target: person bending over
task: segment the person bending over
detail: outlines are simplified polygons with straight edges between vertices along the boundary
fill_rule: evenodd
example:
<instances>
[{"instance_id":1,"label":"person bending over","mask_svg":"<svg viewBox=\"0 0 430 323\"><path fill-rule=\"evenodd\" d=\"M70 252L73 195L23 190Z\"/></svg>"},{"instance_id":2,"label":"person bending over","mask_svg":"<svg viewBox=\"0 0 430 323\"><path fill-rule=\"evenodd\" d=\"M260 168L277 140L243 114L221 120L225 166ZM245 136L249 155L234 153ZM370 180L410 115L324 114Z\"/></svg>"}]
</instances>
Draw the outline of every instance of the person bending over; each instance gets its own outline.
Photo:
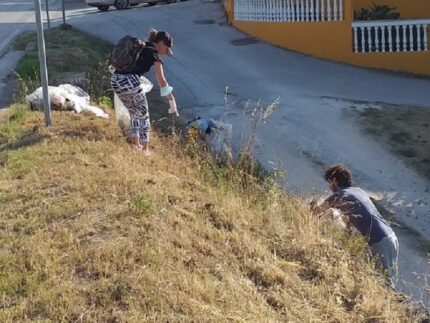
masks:
<instances>
[{"instance_id":1,"label":"person bending over","mask_svg":"<svg viewBox=\"0 0 430 323\"><path fill-rule=\"evenodd\" d=\"M371 252L374 257L378 258L380 262L387 274L390 285L394 288L397 281L399 245L396 235L386 220L381 215L367 193L359 187L353 185L352 176L350 171L342 165L336 165L328 168L325 172L324 177L328 184L332 193L321 205L317 206L315 200L311 204L312 211L316 214L320 214L331 208L335 208L341 210L351 224L364 236L368 238L368 244Z\"/></svg>"}]
</instances>

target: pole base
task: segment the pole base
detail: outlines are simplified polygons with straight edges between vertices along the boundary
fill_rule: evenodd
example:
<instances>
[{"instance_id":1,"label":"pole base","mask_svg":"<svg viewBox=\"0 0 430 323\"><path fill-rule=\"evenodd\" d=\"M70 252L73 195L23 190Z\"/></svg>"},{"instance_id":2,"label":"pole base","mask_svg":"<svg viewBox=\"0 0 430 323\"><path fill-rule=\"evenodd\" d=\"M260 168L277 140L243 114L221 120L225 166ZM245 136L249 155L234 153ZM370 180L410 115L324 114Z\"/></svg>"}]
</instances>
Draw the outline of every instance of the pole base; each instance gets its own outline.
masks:
<instances>
[{"instance_id":1,"label":"pole base","mask_svg":"<svg viewBox=\"0 0 430 323\"><path fill-rule=\"evenodd\" d=\"M68 24L62 24L61 23L60 28L64 30L68 30L72 29L72 25Z\"/></svg>"}]
</instances>

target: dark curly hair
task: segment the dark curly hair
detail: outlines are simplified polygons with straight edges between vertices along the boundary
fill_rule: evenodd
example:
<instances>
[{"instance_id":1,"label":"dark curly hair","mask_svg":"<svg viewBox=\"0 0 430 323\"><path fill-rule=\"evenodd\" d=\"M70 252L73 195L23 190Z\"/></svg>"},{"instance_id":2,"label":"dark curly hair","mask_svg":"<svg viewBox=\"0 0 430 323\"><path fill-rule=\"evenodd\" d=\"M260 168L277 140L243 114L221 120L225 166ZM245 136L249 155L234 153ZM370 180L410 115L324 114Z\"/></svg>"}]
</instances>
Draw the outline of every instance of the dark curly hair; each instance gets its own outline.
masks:
<instances>
[{"instance_id":1,"label":"dark curly hair","mask_svg":"<svg viewBox=\"0 0 430 323\"><path fill-rule=\"evenodd\" d=\"M337 184L338 186L343 187L351 187L352 185L352 175L351 173L345 166L341 165L334 165L326 169L324 177L327 182L330 182L334 180Z\"/></svg>"}]
</instances>

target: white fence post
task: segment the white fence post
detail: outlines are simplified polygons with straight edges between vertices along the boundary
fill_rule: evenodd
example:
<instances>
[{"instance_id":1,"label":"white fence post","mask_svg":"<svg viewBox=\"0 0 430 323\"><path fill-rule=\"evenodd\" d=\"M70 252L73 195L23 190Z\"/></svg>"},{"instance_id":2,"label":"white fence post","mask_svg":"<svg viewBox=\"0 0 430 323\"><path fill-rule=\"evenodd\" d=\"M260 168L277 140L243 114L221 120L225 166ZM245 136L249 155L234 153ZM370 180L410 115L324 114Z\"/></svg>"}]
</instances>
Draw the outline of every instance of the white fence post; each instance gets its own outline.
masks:
<instances>
[{"instance_id":1,"label":"white fence post","mask_svg":"<svg viewBox=\"0 0 430 323\"><path fill-rule=\"evenodd\" d=\"M404 52L427 51L429 50L428 26L430 25L430 19L416 19L408 20L398 19L400 20L360 21L352 22L352 31L354 34L354 39L353 52Z\"/></svg>"},{"instance_id":2,"label":"white fence post","mask_svg":"<svg viewBox=\"0 0 430 323\"><path fill-rule=\"evenodd\" d=\"M343 20L344 14L344 7L343 0L234 0L234 17L236 21L275 22L304 22L333 21L339 21Z\"/></svg>"},{"instance_id":3,"label":"white fence post","mask_svg":"<svg viewBox=\"0 0 430 323\"><path fill-rule=\"evenodd\" d=\"M429 47L428 40L429 42L428 37L428 24L424 25L423 24L424 38L424 50L427 51L428 51Z\"/></svg>"}]
</instances>

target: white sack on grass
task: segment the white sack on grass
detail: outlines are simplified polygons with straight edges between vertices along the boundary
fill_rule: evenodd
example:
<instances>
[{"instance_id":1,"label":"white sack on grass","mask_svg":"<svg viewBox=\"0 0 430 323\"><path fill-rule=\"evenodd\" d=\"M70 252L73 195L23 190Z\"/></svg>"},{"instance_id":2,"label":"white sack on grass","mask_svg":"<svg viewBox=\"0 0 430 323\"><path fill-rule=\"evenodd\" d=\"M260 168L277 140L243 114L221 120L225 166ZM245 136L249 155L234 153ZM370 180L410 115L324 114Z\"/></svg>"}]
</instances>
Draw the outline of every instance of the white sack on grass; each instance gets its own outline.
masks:
<instances>
[{"instance_id":1,"label":"white sack on grass","mask_svg":"<svg viewBox=\"0 0 430 323\"><path fill-rule=\"evenodd\" d=\"M49 86L48 88L51 105L58 108L64 108L76 112L76 113L89 112L98 117L109 119L109 115L99 108L90 104L90 98L87 93L78 87L68 84L63 84L57 87ZM43 106L43 91L41 86L25 98L27 102L31 107L39 107Z\"/></svg>"}]
</instances>

